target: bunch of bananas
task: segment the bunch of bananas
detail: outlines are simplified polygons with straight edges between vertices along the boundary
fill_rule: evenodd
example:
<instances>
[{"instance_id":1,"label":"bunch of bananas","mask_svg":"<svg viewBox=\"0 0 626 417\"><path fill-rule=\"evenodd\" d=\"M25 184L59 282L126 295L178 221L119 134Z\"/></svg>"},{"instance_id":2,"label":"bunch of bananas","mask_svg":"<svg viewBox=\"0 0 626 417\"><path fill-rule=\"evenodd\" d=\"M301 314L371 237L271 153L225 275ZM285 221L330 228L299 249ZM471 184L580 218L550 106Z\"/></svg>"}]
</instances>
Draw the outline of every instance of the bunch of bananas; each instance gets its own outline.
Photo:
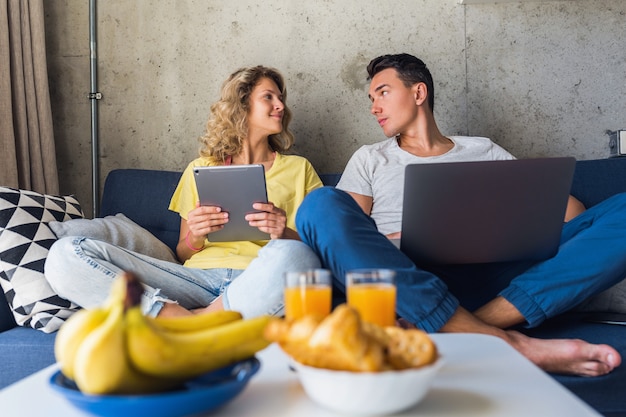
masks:
<instances>
[{"instance_id":1,"label":"bunch of bananas","mask_svg":"<svg viewBox=\"0 0 626 417\"><path fill-rule=\"evenodd\" d=\"M97 308L80 310L69 318L60 328L55 341L55 355L63 374L74 381L82 392L90 394L137 394L157 392L175 388L191 378L250 357L270 344L263 336L263 332L271 317L263 316L244 320L239 312L223 311L172 318L154 318L143 315L140 306L140 298L143 288L137 278L127 272L114 280L107 302Z\"/></svg>"}]
</instances>

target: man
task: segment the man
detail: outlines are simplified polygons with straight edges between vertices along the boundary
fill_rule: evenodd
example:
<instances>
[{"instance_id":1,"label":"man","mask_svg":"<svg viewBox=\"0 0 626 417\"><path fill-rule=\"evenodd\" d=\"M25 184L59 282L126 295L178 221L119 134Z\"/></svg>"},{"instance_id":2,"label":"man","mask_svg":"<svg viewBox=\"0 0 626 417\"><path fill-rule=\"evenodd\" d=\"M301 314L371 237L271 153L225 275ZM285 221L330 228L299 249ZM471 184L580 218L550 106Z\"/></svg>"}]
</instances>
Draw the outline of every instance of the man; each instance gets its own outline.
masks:
<instances>
[{"instance_id":1,"label":"man","mask_svg":"<svg viewBox=\"0 0 626 417\"><path fill-rule=\"evenodd\" d=\"M621 364L620 354L609 345L595 345L579 340L546 340L531 338L510 328L517 325L536 326L546 319L571 309L586 298L611 286L626 276L626 230L615 230L626 225L626 195L618 195L586 211L580 202L571 196L558 255L547 261L432 267L417 266L388 239L399 237L402 205L404 166L410 163L480 160L513 159L512 155L486 138L446 137L440 133L433 115L434 99L432 78L424 62L410 55L384 55L371 61L368 67L371 110L388 139L379 143L362 147L351 158L336 188L326 187L316 190L305 199L297 214L297 228L304 242L310 245L320 257L324 266L331 269L339 289L345 290L345 271L358 268L390 268L396 270L397 314L410 323L429 332L467 332L493 335L503 339L541 368L549 372L594 376L608 373Z\"/></svg>"}]
</instances>

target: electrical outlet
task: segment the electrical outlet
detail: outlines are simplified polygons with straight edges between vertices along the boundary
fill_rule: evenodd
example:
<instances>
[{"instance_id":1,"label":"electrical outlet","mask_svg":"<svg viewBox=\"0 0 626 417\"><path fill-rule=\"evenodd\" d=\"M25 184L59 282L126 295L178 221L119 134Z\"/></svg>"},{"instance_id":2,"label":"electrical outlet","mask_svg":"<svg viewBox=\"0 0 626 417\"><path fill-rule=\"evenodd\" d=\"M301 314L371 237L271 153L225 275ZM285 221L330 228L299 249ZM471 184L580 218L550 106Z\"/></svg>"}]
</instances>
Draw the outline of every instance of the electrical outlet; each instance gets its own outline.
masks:
<instances>
[{"instance_id":1,"label":"electrical outlet","mask_svg":"<svg viewBox=\"0 0 626 417\"><path fill-rule=\"evenodd\" d=\"M609 137L609 143L610 157L626 156L626 130L618 130L616 131L608 131Z\"/></svg>"}]
</instances>

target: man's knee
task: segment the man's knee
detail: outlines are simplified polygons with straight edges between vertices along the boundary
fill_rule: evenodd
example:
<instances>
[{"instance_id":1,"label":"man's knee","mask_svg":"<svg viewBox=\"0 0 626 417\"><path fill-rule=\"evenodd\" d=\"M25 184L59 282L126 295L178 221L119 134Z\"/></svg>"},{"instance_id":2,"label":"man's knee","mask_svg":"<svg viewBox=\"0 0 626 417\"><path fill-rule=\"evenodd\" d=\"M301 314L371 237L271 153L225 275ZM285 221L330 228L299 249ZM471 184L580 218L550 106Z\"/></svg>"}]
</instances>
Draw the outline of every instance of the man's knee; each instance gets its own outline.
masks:
<instances>
[{"instance_id":1,"label":"man's knee","mask_svg":"<svg viewBox=\"0 0 626 417\"><path fill-rule=\"evenodd\" d=\"M596 205L589 208L589 212L595 211L600 214L600 216L606 217L612 219L611 221L616 221L619 219L626 219L626 192L613 195Z\"/></svg>"},{"instance_id":2,"label":"man's knee","mask_svg":"<svg viewBox=\"0 0 626 417\"><path fill-rule=\"evenodd\" d=\"M615 200L616 204L622 208L625 208L626 206L626 192L625 192L614 195L612 198Z\"/></svg>"},{"instance_id":3,"label":"man's knee","mask_svg":"<svg viewBox=\"0 0 626 417\"><path fill-rule=\"evenodd\" d=\"M341 190L329 186L325 186L317 189L308 194L300 206L297 213L296 220L296 224L299 232L306 225L314 224L318 223L321 219L337 212L336 208L346 203L346 196L352 199L348 194Z\"/></svg>"},{"instance_id":4,"label":"man's knee","mask_svg":"<svg viewBox=\"0 0 626 417\"><path fill-rule=\"evenodd\" d=\"M314 190L308 194L304 199L298 211L298 212L312 210L310 209L316 210L318 207L326 205L336 199L337 194L339 190L329 186L325 186Z\"/></svg>"}]
</instances>

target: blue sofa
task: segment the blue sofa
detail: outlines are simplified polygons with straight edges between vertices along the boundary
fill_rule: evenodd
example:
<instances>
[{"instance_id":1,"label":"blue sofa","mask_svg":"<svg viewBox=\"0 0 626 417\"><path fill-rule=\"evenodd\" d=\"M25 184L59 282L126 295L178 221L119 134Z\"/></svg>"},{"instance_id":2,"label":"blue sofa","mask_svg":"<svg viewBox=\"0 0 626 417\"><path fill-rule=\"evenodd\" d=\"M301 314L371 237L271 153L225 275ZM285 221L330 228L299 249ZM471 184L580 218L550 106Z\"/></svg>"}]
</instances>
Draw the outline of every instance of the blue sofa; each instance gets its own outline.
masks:
<instances>
[{"instance_id":1,"label":"blue sofa","mask_svg":"<svg viewBox=\"0 0 626 417\"><path fill-rule=\"evenodd\" d=\"M128 169L110 171L104 186L100 216L122 213L151 232L174 250L178 239L179 219L177 214L167 210L168 204L180 176L180 172ZM55 334L47 334L28 328L16 326L5 299L0 296L0 389L54 362L53 347ZM571 193L589 207L618 192L626 192L626 157L600 160L578 161ZM586 320L588 313L570 313L547 322L535 329L523 331L533 336L545 338L579 338L597 343L607 343L617 348L626 360L626 326L591 323ZM588 378L552 375L557 380L605 416L626 416L626 400L621 392L626 385L626 364L609 375L596 378ZM339 178L338 174L322 175L325 184L334 186Z\"/></svg>"}]
</instances>

